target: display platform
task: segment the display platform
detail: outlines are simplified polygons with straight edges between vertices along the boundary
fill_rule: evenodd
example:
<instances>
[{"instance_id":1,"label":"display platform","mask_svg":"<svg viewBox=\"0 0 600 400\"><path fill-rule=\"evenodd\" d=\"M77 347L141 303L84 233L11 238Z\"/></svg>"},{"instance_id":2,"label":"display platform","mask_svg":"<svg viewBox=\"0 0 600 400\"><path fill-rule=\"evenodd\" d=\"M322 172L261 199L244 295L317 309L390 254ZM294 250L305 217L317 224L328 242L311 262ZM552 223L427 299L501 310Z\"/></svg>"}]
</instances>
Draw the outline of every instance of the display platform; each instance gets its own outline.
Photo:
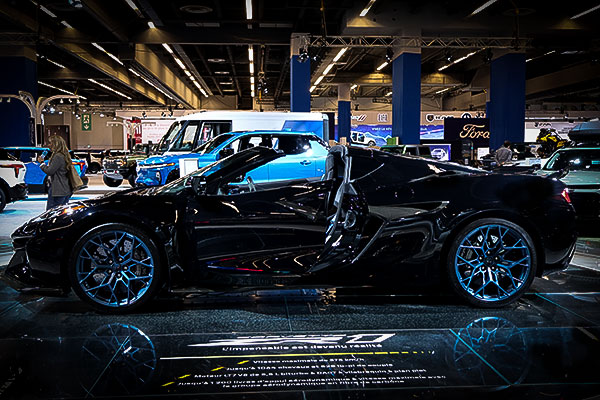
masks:
<instances>
[{"instance_id":1,"label":"display platform","mask_svg":"<svg viewBox=\"0 0 600 400\"><path fill-rule=\"evenodd\" d=\"M187 297L183 299L159 299L143 312L127 315L107 315L94 312L73 294L60 298L20 294L0 282L0 399L31 399L111 397L139 398L316 399L416 398L420 399L477 398L587 399L600 395L600 278L598 238L580 239L576 256L570 269L535 281L529 292L513 306L496 309L477 309L464 304L455 296L437 293L409 294L347 289L326 291L308 290L267 291ZM6 264L12 253L9 237L11 229L43 211L45 198L32 197L26 201L9 205L0 228L0 265ZM84 192L83 197L96 195Z\"/></svg>"}]
</instances>

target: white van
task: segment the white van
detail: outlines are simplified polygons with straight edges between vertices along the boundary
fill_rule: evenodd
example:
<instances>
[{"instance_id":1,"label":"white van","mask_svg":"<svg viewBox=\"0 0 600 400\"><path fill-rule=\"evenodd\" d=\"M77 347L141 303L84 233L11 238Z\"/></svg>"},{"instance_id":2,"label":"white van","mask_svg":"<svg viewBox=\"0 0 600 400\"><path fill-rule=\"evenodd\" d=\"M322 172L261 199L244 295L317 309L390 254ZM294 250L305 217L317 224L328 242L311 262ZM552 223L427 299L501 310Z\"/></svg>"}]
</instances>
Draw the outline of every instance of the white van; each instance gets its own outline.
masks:
<instances>
[{"instance_id":1,"label":"white van","mask_svg":"<svg viewBox=\"0 0 600 400\"><path fill-rule=\"evenodd\" d=\"M188 153L205 142L222 133L234 131L267 130L304 132L311 132L328 142L329 120L327 115L323 113L297 112L266 112L244 111L206 111L177 118L159 142L156 150L157 154L175 154Z\"/></svg>"}]
</instances>

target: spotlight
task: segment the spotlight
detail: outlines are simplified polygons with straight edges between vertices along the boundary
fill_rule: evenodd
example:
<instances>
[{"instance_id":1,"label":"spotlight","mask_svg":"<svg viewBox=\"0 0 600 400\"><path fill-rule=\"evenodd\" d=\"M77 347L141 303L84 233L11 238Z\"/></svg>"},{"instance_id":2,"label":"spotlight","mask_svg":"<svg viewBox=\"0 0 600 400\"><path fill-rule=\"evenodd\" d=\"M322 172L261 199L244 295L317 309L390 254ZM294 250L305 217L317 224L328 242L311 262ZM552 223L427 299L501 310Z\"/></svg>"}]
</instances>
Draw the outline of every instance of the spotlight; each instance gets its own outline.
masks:
<instances>
[{"instance_id":1,"label":"spotlight","mask_svg":"<svg viewBox=\"0 0 600 400\"><path fill-rule=\"evenodd\" d=\"M390 62L393 60L394 53L392 49L390 48L389 47L386 51L386 59L389 63Z\"/></svg>"},{"instance_id":2,"label":"spotlight","mask_svg":"<svg viewBox=\"0 0 600 400\"><path fill-rule=\"evenodd\" d=\"M308 60L309 58L308 50L305 48L300 48L298 58L300 62L304 62Z\"/></svg>"},{"instance_id":3,"label":"spotlight","mask_svg":"<svg viewBox=\"0 0 600 400\"><path fill-rule=\"evenodd\" d=\"M62 98L60 100L60 104L63 104L64 102Z\"/></svg>"},{"instance_id":4,"label":"spotlight","mask_svg":"<svg viewBox=\"0 0 600 400\"><path fill-rule=\"evenodd\" d=\"M450 52L446 52L446 53L445 57L448 62L451 62L453 59L453 57L451 53Z\"/></svg>"},{"instance_id":5,"label":"spotlight","mask_svg":"<svg viewBox=\"0 0 600 400\"><path fill-rule=\"evenodd\" d=\"M141 116L142 114L142 118L146 118L147 115L145 111L143 112L142 112Z\"/></svg>"},{"instance_id":6,"label":"spotlight","mask_svg":"<svg viewBox=\"0 0 600 400\"><path fill-rule=\"evenodd\" d=\"M10 103L11 102L11 98L9 96L6 101L8 102L6 103Z\"/></svg>"}]
</instances>

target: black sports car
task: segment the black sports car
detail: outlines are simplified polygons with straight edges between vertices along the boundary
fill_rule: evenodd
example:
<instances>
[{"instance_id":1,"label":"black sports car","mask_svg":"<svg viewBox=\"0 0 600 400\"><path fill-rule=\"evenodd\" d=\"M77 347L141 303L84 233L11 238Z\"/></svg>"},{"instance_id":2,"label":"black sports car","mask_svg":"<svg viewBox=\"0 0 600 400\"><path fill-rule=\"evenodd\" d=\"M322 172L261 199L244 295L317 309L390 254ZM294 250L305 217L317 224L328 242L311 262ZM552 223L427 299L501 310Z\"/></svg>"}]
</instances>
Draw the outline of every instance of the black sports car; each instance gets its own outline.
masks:
<instances>
[{"instance_id":1,"label":"black sports car","mask_svg":"<svg viewBox=\"0 0 600 400\"><path fill-rule=\"evenodd\" d=\"M574 212L563 184L556 180L533 176L491 174L454 164L401 156L370 149L335 146L329 152L324 179L260 183L252 181L252 170L285 155L275 150L257 147L230 156L162 187L133 189L55 208L26 223L13 234L14 255L3 278L19 289L73 290L83 300L99 310L118 312L136 309L163 290L168 293L276 287L398 286L399 282L429 283L446 277L456 293L475 306L494 307L509 304L521 296L536 276L567 267L575 247Z\"/></svg>"}]
</instances>

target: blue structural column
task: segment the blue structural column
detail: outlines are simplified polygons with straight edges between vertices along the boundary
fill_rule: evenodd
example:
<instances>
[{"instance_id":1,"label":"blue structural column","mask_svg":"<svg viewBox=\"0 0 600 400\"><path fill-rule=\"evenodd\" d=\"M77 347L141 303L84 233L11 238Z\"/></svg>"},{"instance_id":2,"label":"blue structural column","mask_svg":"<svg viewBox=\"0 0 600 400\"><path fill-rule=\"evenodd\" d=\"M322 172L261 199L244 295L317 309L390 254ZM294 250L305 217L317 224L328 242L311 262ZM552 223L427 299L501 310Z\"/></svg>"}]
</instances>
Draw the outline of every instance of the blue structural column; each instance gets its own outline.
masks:
<instances>
[{"instance_id":1,"label":"blue structural column","mask_svg":"<svg viewBox=\"0 0 600 400\"><path fill-rule=\"evenodd\" d=\"M488 116L490 120L490 149L493 151L502 146L505 139L514 142L524 142L525 102L525 77L526 59L524 53L508 53L492 61L490 73L490 104L487 108Z\"/></svg>"},{"instance_id":2,"label":"blue structural column","mask_svg":"<svg viewBox=\"0 0 600 400\"><path fill-rule=\"evenodd\" d=\"M310 112L310 94L309 90L310 86L310 59L308 58L303 61L301 61L298 55L292 55L290 62L290 108L292 112Z\"/></svg>"},{"instance_id":3,"label":"blue structural column","mask_svg":"<svg viewBox=\"0 0 600 400\"><path fill-rule=\"evenodd\" d=\"M347 143L350 143L351 114L350 89L350 84L339 84L338 87L338 136L340 141L342 137L346 137Z\"/></svg>"},{"instance_id":4,"label":"blue structural column","mask_svg":"<svg viewBox=\"0 0 600 400\"><path fill-rule=\"evenodd\" d=\"M0 147L18 145L20 146L35 145L35 138L33 133L35 121L30 118L31 114L24 102L14 98L10 99L10 102L5 98L0 104ZM14 95L18 95L20 91L26 91L32 94L34 99L37 99L37 66L35 61L25 56L20 55L16 56L0 56L0 96L8 94Z\"/></svg>"},{"instance_id":5,"label":"blue structural column","mask_svg":"<svg viewBox=\"0 0 600 400\"><path fill-rule=\"evenodd\" d=\"M420 117L421 95L421 53L404 52L392 60L392 136L399 137L402 144L420 144Z\"/></svg>"}]
</instances>

